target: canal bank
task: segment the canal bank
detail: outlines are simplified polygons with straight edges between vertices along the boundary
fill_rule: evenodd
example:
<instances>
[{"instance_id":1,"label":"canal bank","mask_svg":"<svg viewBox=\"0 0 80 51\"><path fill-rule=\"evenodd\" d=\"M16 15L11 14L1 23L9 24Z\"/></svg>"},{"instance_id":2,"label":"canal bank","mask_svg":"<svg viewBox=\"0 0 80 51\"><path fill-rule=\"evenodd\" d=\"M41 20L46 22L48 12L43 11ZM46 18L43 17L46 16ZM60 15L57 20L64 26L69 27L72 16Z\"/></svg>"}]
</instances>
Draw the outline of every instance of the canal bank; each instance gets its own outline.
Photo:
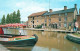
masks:
<instances>
[{"instance_id":1,"label":"canal bank","mask_svg":"<svg viewBox=\"0 0 80 51\"><path fill-rule=\"evenodd\" d=\"M39 31L45 31L52 32L56 32L67 33L76 33L73 31L69 31L65 30L53 29L41 29L29 28L22 28L20 29L28 30ZM79 32L79 31L78 30L78 32Z\"/></svg>"},{"instance_id":2,"label":"canal bank","mask_svg":"<svg viewBox=\"0 0 80 51\"><path fill-rule=\"evenodd\" d=\"M11 51L7 49L7 48L0 44L0 51Z\"/></svg>"}]
</instances>

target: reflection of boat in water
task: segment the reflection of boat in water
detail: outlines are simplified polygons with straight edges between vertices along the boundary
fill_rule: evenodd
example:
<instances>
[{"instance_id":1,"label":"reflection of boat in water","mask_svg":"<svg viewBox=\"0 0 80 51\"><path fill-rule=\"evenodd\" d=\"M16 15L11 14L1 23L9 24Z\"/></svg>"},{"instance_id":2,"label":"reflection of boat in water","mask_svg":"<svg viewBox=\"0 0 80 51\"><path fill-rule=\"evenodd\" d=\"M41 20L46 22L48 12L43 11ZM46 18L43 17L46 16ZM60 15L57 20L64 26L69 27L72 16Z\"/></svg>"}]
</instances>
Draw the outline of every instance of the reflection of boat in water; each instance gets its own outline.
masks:
<instances>
[{"instance_id":1,"label":"reflection of boat in water","mask_svg":"<svg viewBox=\"0 0 80 51\"><path fill-rule=\"evenodd\" d=\"M12 47L10 46L15 47L21 47L30 46L34 46L36 43L38 39L38 37L35 33L33 36L23 35L16 35L8 34L4 34L3 30L2 29L1 27L0 32L0 44L5 45L3 46L8 46Z\"/></svg>"}]
</instances>

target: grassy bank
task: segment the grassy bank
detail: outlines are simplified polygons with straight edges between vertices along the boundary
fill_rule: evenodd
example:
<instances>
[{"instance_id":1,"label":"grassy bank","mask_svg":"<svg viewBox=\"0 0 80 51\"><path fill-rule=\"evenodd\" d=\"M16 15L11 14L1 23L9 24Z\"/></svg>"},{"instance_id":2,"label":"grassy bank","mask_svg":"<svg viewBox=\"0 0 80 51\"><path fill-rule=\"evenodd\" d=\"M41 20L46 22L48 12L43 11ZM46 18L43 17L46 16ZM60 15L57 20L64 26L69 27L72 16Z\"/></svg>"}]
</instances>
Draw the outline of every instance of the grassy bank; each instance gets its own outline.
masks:
<instances>
[{"instance_id":1,"label":"grassy bank","mask_svg":"<svg viewBox=\"0 0 80 51\"><path fill-rule=\"evenodd\" d=\"M73 35L80 37L80 34L76 33L74 34Z\"/></svg>"}]
</instances>

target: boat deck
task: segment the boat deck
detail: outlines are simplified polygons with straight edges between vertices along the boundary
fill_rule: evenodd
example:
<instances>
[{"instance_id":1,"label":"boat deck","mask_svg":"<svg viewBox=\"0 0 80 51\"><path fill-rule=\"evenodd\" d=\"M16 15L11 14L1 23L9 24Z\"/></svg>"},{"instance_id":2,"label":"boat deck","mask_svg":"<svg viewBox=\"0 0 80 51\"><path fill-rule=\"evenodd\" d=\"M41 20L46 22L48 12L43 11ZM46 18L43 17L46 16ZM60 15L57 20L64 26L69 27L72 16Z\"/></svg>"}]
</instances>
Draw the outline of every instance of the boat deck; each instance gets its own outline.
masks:
<instances>
[{"instance_id":1,"label":"boat deck","mask_svg":"<svg viewBox=\"0 0 80 51\"><path fill-rule=\"evenodd\" d=\"M1 36L0 41L14 41L27 39L35 38L35 36L15 36L17 37L7 38L2 37Z\"/></svg>"}]
</instances>

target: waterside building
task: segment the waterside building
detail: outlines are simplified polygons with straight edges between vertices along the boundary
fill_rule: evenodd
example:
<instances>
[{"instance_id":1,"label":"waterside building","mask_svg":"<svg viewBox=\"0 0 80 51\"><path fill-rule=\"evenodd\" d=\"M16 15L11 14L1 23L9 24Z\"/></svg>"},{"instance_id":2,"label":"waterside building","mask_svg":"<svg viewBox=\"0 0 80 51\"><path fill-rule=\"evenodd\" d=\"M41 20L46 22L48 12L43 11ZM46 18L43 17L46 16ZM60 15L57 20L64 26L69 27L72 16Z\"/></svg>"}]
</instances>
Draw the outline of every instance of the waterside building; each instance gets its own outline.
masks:
<instances>
[{"instance_id":1,"label":"waterside building","mask_svg":"<svg viewBox=\"0 0 80 51\"><path fill-rule=\"evenodd\" d=\"M33 28L37 27L39 25L43 25L44 27L48 27L56 29L66 29L64 30L69 29L70 30L74 28L74 21L76 18L77 13L78 15L77 8L77 3L76 5L75 3L74 8L69 8L68 10L67 5L66 7L65 5L63 10L56 11L52 11L54 10L50 9L49 12L48 11L44 11L35 13L32 13L32 14L28 16L28 27Z\"/></svg>"}]
</instances>

